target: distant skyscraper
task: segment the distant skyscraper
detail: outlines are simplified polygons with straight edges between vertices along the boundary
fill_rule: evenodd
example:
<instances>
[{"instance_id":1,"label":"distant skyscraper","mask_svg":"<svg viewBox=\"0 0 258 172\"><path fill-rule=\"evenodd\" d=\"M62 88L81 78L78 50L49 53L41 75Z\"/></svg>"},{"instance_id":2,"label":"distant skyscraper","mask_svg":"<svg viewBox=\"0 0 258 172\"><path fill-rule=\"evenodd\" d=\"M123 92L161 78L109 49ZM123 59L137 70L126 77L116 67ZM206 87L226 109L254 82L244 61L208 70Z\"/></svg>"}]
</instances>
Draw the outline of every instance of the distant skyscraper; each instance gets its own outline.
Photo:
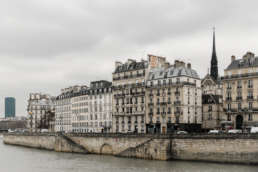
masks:
<instances>
[{"instance_id":1,"label":"distant skyscraper","mask_svg":"<svg viewBox=\"0 0 258 172\"><path fill-rule=\"evenodd\" d=\"M5 100L5 115L6 119L8 117L15 117L15 98L11 97L6 97Z\"/></svg>"}]
</instances>

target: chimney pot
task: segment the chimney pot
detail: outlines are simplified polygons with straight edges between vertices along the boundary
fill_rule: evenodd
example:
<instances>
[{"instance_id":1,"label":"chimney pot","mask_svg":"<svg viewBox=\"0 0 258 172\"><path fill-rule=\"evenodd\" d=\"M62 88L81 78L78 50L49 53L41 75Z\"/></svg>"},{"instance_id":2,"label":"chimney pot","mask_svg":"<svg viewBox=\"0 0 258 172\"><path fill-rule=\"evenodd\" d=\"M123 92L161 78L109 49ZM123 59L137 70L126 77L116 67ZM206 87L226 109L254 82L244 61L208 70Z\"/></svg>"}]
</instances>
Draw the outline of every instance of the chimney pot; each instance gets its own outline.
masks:
<instances>
[{"instance_id":1,"label":"chimney pot","mask_svg":"<svg viewBox=\"0 0 258 172\"><path fill-rule=\"evenodd\" d=\"M233 54L231 57L231 62L235 61L236 58Z\"/></svg>"},{"instance_id":2,"label":"chimney pot","mask_svg":"<svg viewBox=\"0 0 258 172\"><path fill-rule=\"evenodd\" d=\"M188 63L187 66L187 68L191 69L191 63Z\"/></svg>"}]
</instances>

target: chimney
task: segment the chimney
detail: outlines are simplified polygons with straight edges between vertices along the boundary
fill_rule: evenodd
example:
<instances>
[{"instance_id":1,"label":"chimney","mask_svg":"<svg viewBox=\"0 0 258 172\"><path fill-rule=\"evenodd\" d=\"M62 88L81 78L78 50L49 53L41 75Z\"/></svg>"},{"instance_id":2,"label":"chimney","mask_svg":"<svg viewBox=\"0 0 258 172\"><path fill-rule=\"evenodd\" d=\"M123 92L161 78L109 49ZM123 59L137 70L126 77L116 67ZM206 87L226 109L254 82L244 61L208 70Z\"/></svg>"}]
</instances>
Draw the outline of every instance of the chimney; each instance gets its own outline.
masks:
<instances>
[{"instance_id":1,"label":"chimney","mask_svg":"<svg viewBox=\"0 0 258 172\"><path fill-rule=\"evenodd\" d=\"M116 61L115 64L115 68L117 68L117 67L122 65L122 63L118 61Z\"/></svg>"},{"instance_id":2,"label":"chimney","mask_svg":"<svg viewBox=\"0 0 258 172\"><path fill-rule=\"evenodd\" d=\"M187 63L187 68L190 69L191 69L191 63Z\"/></svg>"},{"instance_id":3,"label":"chimney","mask_svg":"<svg viewBox=\"0 0 258 172\"><path fill-rule=\"evenodd\" d=\"M134 62L136 60L130 59L128 59L128 64L130 64Z\"/></svg>"},{"instance_id":4,"label":"chimney","mask_svg":"<svg viewBox=\"0 0 258 172\"><path fill-rule=\"evenodd\" d=\"M179 60L175 60L174 62L174 66L177 67L181 66L180 65L180 61Z\"/></svg>"},{"instance_id":5,"label":"chimney","mask_svg":"<svg viewBox=\"0 0 258 172\"><path fill-rule=\"evenodd\" d=\"M180 62L182 67L185 67L185 62L182 61Z\"/></svg>"},{"instance_id":6,"label":"chimney","mask_svg":"<svg viewBox=\"0 0 258 172\"><path fill-rule=\"evenodd\" d=\"M235 61L236 58L233 54L231 57L231 62Z\"/></svg>"},{"instance_id":7,"label":"chimney","mask_svg":"<svg viewBox=\"0 0 258 172\"><path fill-rule=\"evenodd\" d=\"M243 57L243 59L247 60L254 57L255 56L254 53L250 52L249 50Z\"/></svg>"},{"instance_id":8,"label":"chimney","mask_svg":"<svg viewBox=\"0 0 258 172\"><path fill-rule=\"evenodd\" d=\"M170 64L171 63L167 62L164 64L164 68L166 69L169 68Z\"/></svg>"}]
</instances>

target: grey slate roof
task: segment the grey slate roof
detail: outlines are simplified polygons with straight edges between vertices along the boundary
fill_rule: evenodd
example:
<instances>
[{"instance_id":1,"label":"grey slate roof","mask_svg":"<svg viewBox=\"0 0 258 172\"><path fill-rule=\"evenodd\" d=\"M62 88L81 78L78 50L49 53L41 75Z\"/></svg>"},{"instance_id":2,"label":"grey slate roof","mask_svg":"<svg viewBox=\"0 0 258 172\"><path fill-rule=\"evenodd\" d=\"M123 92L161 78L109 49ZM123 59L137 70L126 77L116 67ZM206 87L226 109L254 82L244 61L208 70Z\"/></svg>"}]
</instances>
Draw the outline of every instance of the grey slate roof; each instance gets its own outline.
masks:
<instances>
[{"instance_id":1,"label":"grey slate roof","mask_svg":"<svg viewBox=\"0 0 258 172\"><path fill-rule=\"evenodd\" d=\"M258 57L254 57L256 58L251 58L247 60L246 58L246 60L242 59L232 61L231 64L225 69L228 70L237 69L251 67L258 67Z\"/></svg>"},{"instance_id":2,"label":"grey slate roof","mask_svg":"<svg viewBox=\"0 0 258 172\"><path fill-rule=\"evenodd\" d=\"M180 66L182 67L176 67L172 66L167 69L161 68L157 68L153 70L149 73L148 80L152 80L165 78L169 78L182 76L186 76L199 79L199 77L196 71L192 69L186 67Z\"/></svg>"},{"instance_id":3,"label":"grey slate roof","mask_svg":"<svg viewBox=\"0 0 258 172\"><path fill-rule=\"evenodd\" d=\"M116 68L114 73L126 72L127 71L138 70L147 68L148 66L147 62L145 61L137 62L135 61L129 64L127 63L121 65Z\"/></svg>"}]
</instances>

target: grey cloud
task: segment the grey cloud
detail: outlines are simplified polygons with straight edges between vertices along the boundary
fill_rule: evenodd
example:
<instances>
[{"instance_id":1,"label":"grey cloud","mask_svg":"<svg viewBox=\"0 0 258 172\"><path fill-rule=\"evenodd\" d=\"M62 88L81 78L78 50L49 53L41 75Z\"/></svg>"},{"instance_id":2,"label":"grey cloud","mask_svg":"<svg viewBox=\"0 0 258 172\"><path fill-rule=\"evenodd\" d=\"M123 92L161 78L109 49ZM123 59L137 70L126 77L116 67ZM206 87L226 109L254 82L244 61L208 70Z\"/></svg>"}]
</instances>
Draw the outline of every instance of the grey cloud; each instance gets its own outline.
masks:
<instances>
[{"instance_id":1,"label":"grey cloud","mask_svg":"<svg viewBox=\"0 0 258 172\"><path fill-rule=\"evenodd\" d=\"M148 53L166 56L171 63L178 58L191 62L193 67L204 77L209 67L211 52L212 27L216 25L217 41L217 51L220 69L220 75L223 75L223 70L230 61L230 55L242 56L248 50L256 51L257 39L257 12L256 7L258 3L254 1L230 0L224 1L202 0L179 0L175 1L167 0L144 0L140 1L132 0L98 0L94 1L86 0L78 0L74 1L66 0L26 0L20 1L16 0L0 2L0 70L1 75L0 86L0 112L3 113L3 97L8 96L15 96L17 100L17 113L25 115L27 95L31 92L45 92L57 95L61 88L76 84L87 84L91 81L101 79L111 80L111 74L114 69L114 60L124 61L128 58L145 58Z\"/></svg>"}]
</instances>

